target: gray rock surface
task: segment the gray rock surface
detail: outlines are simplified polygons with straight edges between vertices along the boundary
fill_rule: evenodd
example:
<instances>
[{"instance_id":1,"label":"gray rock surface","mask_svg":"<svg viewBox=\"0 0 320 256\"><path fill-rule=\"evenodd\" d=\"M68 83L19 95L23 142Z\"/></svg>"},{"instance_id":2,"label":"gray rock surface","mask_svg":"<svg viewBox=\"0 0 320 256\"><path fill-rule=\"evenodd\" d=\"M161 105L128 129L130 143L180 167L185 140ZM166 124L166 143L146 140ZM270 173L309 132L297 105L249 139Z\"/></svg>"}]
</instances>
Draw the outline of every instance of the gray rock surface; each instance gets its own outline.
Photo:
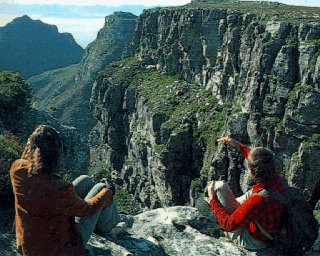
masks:
<instances>
[{"instance_id":1,"label":"gray rock surface","mask_svg":"<svg viewBox=\"0 0 320 256\"><path fill-rule=\"evenodd\" d=\"M209 256L217 255L236 256L249 256L253 255L268 256L275 256L269 252L271 251L265 250L258 253L253 252L249 252L234 245L223 238L218 239L203 233L203 231L206 227L207 223L199 219L201 216L197 209L190 207L184 207L179 206L174 207L151 210L132 217L133 221L132 225L125 234L119 235L106 235L104 238L93 233L87 246L88 252L90 256L106 255L127 256L131 255L140 256L162 256L166 255L175 256L182 256L187 255L194 256L198 255ZM14 234L9 232L9 220L8 223L1 222L0 239L1 239L0 250L1 255L6 256L18 255L15 249L15 243ZM313 256L319 254L319 237L312 250L306 255ZM7 213L6 217L11 216L12 219L12 214ZM5 212L0 212L2 218ZM196 221L200 225L194 225Z\"/></svg>"},{"instance_id":2,"label":"gray rock surface","mask_svg":"<svg viewBox=\"0 0 320 256\"><path fill-rule=\"evenodd\" d=\"M136 31L130 48L135 56L145 61L146 65L153 65L164 74L178 74L181 78L203 85L218 99L220 104L231 104L227 116L225 116L226 130L219 136L230 135L251 146L265 146L274 151L277 159L278 169L290 176L294 175L290 165L291 157L308 138L320 133L319 116L319 63L320 40L319 23L308 23L302 20L300 25L275 19L265 20L265 17L250 13L243 14L237 11L219 9L182 7L180 8L157 8L144 11L138 18ZM219 146L216 152L205 151L203 155L212 159L210 176L226 175L229 182L237 193L241 193L241 188L245 187L242 181L244 170L243 159L236 153L229 153L226 159L222 157L225 149ZM315 197L316 186L307 179L296 183L302 188L308 190ZM299 168L293 172L304 173L303 165L312 159L312 153L300 159ZM179 138L186 154L188 146L196 135L191 134L187 140ZM316 168L310 170L315 181L320 181L319 173ZM141 134L148 132L147 126L141 127ZM164 161L171 161L164 153ZM238 126L234 118L241 120ZM186 187L191 182L186 181ZM144 109L143 105L138 109ZM150 197L155 197L150 193Z\"/></svg>"},{"instance_id":3,"label":"gray rock surface","mask_svg":"<svg viewBox=\"0 0 320 256\"><path fill-rule=\"evenodd\" d=\"M93 96L91 101L98 123L94 131L98 136L97 141L101 143L101 147L97 149L100 161L103 161L103 167L107 172L116 174L121 181L124 188L134 195L143 207L154 208L165 206L179 205L188 203L189 197L189 185L191 181L193 162L197 156L193 157L193 150L197 150L197 145L193 145L191 134L187 129L183 129L179 132L173 132L169 129L165 129L162 125L167 119L166 115L160 114L153 111L147 106L144 97L133 90L120 83L116 83L108 77L101 76L93 86Z\"/></svg>"}]
</instances>

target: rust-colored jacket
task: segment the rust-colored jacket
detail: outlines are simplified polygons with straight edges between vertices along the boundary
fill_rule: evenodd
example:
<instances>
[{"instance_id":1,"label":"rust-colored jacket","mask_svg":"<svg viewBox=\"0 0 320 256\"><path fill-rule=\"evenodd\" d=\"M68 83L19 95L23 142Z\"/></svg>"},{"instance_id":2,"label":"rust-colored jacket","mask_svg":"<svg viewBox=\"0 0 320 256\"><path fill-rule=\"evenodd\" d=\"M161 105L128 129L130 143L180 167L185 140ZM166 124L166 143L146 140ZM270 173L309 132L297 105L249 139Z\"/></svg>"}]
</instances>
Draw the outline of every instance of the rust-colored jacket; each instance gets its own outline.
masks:
<instances>
[{"instance_id":1,"label":"rust-colored jacket","mask_svg":"<svg viewBox=\"0 0 320 256\"><path fill-rule=\"evenodd\" d=\"M85 251L81 235L74 219L75 216L89 216L95 213L99 209L109 204L112 200L112 193L106 188L104 189L94 197L86 201L78 197L72 184L63 180L57 176L41 172L36 175L28 176L28 170L31 170L32 165L28 160L19 159L14 162L10 170L10 175L15 196L16 224L16 237L18 250L22 252L24 256L71 256L75 255L80 256L85 255Z\"/></svg>"}]
</instances>

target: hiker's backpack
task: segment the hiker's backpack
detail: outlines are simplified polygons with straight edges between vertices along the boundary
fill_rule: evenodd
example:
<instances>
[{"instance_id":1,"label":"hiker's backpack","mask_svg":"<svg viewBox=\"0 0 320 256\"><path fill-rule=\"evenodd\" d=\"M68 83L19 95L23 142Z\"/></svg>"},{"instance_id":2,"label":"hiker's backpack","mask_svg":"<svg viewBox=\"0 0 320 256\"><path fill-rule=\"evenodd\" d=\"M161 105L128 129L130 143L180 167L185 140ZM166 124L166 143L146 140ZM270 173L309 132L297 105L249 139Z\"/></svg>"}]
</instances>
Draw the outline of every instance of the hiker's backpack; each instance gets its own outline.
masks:
<instances>
[{"instance_id":1,"label":"hiker's backpack","mask_svg":"<svg viewBox=\"0 0 320 256\"><path fill-rule=\"evenodd\" d=\"M258 194L262 194L279 201L285 206L285 213L282 219L281 228L273 238L263 229L259 223L256 223L261 232L269 239L271 245L278 253L278 255L301 255L310 250L318 235L318 223L313 214L313 210L309 203L306 200L301 190L295 187L289 186L285 180L281 180L285 189L286 195L284 195L271 188L261 190Z\"/></svg>"}]
</instances>

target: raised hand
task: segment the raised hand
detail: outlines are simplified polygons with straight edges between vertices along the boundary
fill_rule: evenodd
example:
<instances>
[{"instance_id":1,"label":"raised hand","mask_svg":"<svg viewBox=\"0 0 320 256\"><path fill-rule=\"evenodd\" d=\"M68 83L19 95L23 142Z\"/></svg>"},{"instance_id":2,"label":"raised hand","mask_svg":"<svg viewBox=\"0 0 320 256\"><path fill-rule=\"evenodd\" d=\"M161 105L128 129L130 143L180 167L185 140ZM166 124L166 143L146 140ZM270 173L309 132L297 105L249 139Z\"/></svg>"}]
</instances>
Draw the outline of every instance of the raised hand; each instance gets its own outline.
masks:
<instances>
[{"instance_id":1,"label":"raised hand","mask_svg":"<svg viewBox=\"0 0 320 256\"><path fill-rule=\"evenodd\" d=\"M241 143L230 137L223 137L219 139L218 138L217 142L224 142L226 143L230 146L234 148L239 149L240 147L240 145Z\"/></svg>"},{"instance_id":2,"label":"raised hand","mask_svg":"<svg viewBox=\"0 0 320 256\"><path fill-rule=\"evenodd\" d=\"M211 181L211 182L208 187L208 192L209 202L215 197L214 190L215 181Z\"/></svg>"}]
</instances>

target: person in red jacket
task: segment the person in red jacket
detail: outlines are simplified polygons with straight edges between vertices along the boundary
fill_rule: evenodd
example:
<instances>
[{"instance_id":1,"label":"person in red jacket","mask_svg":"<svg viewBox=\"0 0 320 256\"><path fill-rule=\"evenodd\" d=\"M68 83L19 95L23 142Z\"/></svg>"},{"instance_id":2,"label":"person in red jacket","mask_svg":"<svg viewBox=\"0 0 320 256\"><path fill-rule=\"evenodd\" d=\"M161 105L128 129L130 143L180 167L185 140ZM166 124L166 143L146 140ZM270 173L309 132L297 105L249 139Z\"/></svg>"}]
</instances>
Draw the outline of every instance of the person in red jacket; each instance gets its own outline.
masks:
<instances>
[{"instance_id":1,"label":"person in red jacket","mask_svg":"<svg viewBox=\"0 0 320 256\"><path fill-rule=\"evenodd\" d=\"M230 146L239 150L242 155L246 158L248 167L249 175L255 184L250 190L240 197L236 199L227 183L223 181L212 181L208 188L208 194L211 208L215 215L217 221L225 231L225 236L238 245L250 250L258 250L268 247L268 235L274 236L279 229L284 211L284 206L278 201L270 197L258 193L263 189L272 188L281 193L285 193L284 188L281 182L281 178L276 171L275 162L273 154L270 150L260 147L252 149L229 137L218 139L218 142L225 142Z\"/></svg>"}]
</instances>

